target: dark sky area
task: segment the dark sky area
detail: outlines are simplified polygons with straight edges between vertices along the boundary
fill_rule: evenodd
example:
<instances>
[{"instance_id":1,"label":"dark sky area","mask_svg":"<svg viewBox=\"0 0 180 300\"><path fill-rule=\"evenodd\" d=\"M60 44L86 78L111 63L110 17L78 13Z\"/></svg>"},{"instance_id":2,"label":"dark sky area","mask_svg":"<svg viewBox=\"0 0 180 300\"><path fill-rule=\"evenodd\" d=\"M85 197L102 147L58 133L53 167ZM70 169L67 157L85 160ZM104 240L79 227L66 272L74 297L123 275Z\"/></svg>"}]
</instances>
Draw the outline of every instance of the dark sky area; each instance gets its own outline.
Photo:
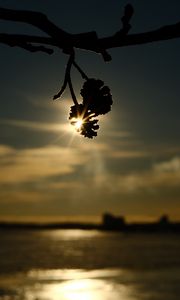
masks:
<instances>
[{"instance_id":1,"label":"dark sky area","mask_svg":"<svg viewBox=\"0 0 180 300\"><path fill-rule=\"evenodd\" d=\"M90 140L79 135L69 123L68 116L72 101L68 89L63 95L62 100L52 101L53 95L58 92L63 82L65 67L69 57L56 49L53 55L42 53L31 53L19 48L13 48L0 44L0 203L0 220L96 220L105 211L126 216L128 220L148 220L156 218L163 214L168 214L172 220L180 220L180 82L180 39L166 41L137 46L118 48L109 50L113 61L105 63L100 55L76 49L76 60L89 77L100 78L111 88L114 102L110 113L101 117L98 135L95 139ZM14 1L0 0L0 7L40 11L61 28L71 33L77 33L95 30L100 38L112 35L121 28L121 18L126 1L79 0L75 1L42 0ZM153 30L164 25L172 24L180 21L180 1L176 0L141 1L135 0L132 3L135 12L131 21L132 27L130 34ZM44 35L41 31L27 24L0 21L0 32L13 33L22 33ZM78 100L81 101L80 91L83 81L75 69L71 75Z\"/></svg>"}]
</instances>

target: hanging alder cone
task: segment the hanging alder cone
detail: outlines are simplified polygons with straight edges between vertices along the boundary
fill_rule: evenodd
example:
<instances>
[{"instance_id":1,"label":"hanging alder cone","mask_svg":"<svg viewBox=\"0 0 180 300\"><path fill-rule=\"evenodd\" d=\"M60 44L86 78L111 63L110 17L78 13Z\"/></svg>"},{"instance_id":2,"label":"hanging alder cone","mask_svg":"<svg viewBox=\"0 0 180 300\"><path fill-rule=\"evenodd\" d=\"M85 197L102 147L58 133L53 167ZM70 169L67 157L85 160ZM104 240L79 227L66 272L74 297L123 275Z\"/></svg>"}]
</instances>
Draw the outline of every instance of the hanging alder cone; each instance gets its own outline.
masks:
<instances>
[{"instance_id":1,"label":"hanging alder cone","mask_svg":"<svg viewBox=\"0 0 180 300\"><path fill-rule=\"evenodd\" d=\"M89 79L88 77L75 61L75 57L74 51L72 51L69 58L66 69L65 75L64 82L60 90L53 98L54 99L60 98L68 85L69 87L72 99L75 105L71 106L69 118L70 122L74 127L76 131L85 137L92 138L97 136L97 130L99 129L98 120L94 118L98 116L98 115L102 115L107 113L111 110L111 106L113 102L109 87L104 85L104 83L102 80L91 78ZM80 93L83 99L81 104L79 104L74 91L71 79L71 74L70 74L72 65L74 66L80 74L85 81L81 90ZM103 52L107 59L107 54L105 51Z\"/></svg>"},{"instance_id":2,"label":"hanging alder cone","mask_svg":"<svg viewBox=\"0 0 180 300\"><path fill-rule=\"evenodd\" d=\"M112 100L112 96L110 92L110 90L108 86L104 86L104 82L102 80L91 78L92 79L87 79L83 85L83 86L80 93L83 98L83 105L89 110L96 115L106 114L107 113L111 110L111 106L113 102Z\"/></svg>"},{"instance_id":3,"label":"hanging alder cone","mask_svg":"<svg viewBox=\"0 0 180 300\"><path fill-rule=\"evenodd\" d=\"M98 120L96 119L94 119L95 114L93 114L89 111L87 110L83 104L77 104L73 106L71 106L71 108L69 118L72 125L74 125L76 129L79 133L85 137L92 138L98 135L96 131L99 129L99 125L97 125Z\"/></svg>"}]
</instances>

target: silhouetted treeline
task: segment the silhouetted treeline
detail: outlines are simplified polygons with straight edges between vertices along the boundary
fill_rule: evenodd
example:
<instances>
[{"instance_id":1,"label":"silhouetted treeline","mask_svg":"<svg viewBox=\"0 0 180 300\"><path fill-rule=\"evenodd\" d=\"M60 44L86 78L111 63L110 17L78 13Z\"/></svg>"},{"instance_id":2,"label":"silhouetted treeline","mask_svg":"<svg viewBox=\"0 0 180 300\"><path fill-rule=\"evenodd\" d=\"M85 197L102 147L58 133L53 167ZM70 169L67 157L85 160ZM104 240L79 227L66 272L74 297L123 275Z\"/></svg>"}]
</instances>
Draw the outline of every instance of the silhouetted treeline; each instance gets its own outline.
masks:
<instances>
[{"instance_id":1,"label":"silhouetted treeline","mask_svg":"<svg viewBox=\"0 0 180 300\"><path fill-rule=\"evenodd\" d=\"M105 213L103 217L102 225L104 230L111 230L127 232L140 232L145 233L168 232L175 232L180 233L180 222L170 222L168 217L167 215L163 215L160 219L154 222L144 222L126 223L125 219L122 215L117 217L112 215L113 214Z\"/></svg>"}]
</instances>

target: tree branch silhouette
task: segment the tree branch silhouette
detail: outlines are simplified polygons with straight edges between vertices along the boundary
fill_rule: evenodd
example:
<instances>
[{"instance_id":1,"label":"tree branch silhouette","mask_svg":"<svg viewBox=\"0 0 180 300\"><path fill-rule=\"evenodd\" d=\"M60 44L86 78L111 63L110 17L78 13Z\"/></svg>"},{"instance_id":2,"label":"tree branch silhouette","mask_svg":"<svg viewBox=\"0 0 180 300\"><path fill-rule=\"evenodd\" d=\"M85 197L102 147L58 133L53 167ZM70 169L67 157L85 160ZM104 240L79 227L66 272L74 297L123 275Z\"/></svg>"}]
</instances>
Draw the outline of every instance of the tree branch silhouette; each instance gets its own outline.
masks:
<instances>
[{"instance_id":1,"label":"tree branch silhouette","mask_svg":"<svg viewBox=\"0 0 180 300\"><path fill-rule=\"evenodd\" d=\"M104 61L109 61L112 59L110 54L106 51L109 49L143 44L172 39L180 38L180 22L173 24L161 27L152 31L133 34L128 34L131 27L130 21L134 13L134 10L131 4L127 4L124 8L124 12L122 18L121 17L122 26L116 33L111 36L100 38L97 35L96 31L88 32L84 32L77 34L72 34L61 29L48 19L47 16L39 12L0 8L0 19L6 21L20 22L32 25L46 34L46 36L0 33L0 42L9 46L14 47L16 46L32 52L40 51L51 55L56 47L61 50L69 56L65 73L64 82L60 90L53 98L54 100L60 98L68 85L74 105L71 108L69 119L71 120L71 124L76 125L80 117L82 124L80 128L78 126L78 132L84 136L90 138L96 137L99 125L97 125L98 119L93 118L107 113L111 110L112 101L112 97L108 86L104 86L104 82L101 80L88 77L75 61L75 48L90 51L92 51L102 55ZM70 73L73 66L80 74L85 81L80 93L82 97L82 103L78 103L76 96L74 92Z\"/></svg>"},{"instance_id":2,"label":"tree branch silhouette","mask_svg":"<svg viewBox=\"0 0 180 300\"><path fill-rule=\"evenodd\" d=\"M48 37L36 36L30 35L12 34L0 33L0 42L12 46L18 46L30 51L41 51L49 54L54 52L46 47L39 48L36 44L52 46L61 49L66 53L71 53L71 48L76 48L84 50L88 50L102 54L105 60L110 60L110 56L106 52L107 49L143 44L166 40L180 38L180 22L173 24L161 27L155 30L147 32L143 32L135 34L127 34L131 27L129 22L133 13L133 10L130 16L125 13L121 19L123 27L113 35L108 37L98 38L98 37L95 31L76 34L72 34L65 31L58 27L53 23L43 14L38 12L30 11L6 9L7 8L0 8L0 19L8 21L23 22L34 26L48 35Z\"/></svg>"}]
</instances>

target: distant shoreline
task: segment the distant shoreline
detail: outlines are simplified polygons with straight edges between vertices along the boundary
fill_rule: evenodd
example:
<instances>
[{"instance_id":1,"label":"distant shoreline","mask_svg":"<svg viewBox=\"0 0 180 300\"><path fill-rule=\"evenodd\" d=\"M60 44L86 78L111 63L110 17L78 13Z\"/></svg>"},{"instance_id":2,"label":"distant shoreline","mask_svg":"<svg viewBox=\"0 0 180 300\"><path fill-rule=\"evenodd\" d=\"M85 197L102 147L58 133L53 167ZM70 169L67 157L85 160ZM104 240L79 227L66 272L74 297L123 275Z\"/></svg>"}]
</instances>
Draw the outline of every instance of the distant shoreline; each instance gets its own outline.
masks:
<instances>
[{"instance_id":1,"label":"distant shoreline","mask_svg":"<svg viewBox=\"0 0 180 300\"><path fill-rule=\"evenodd\" d=\"M93 229L101 229L102 225L90 223L84 223L68 222L62 223L64 222L56 223L29 223L21 222L23 223L17 222L6 222L2 221L4 222L0 222L0 229L84 229L88 230Z\"/></svg>"},{"instance_id":2,"label":"distant shoreline","mask_svg":"<svg viewBox=\"0 0 180 300\"><path fill-rule=\"evenodd\" d=\"M161 221L149 223L129 223L117 224L112 222L111 224L101 223L102 224L86 223L71 222L57 223L30 223L8 222L2 221L4 222L0 222L0 229L5 229L36 230L45 230L62 229L66 230L67 229L93 230L107 231L111 231L129 233L180 233L180 222L161 222Z\"/></svg>"}]
</instances>

